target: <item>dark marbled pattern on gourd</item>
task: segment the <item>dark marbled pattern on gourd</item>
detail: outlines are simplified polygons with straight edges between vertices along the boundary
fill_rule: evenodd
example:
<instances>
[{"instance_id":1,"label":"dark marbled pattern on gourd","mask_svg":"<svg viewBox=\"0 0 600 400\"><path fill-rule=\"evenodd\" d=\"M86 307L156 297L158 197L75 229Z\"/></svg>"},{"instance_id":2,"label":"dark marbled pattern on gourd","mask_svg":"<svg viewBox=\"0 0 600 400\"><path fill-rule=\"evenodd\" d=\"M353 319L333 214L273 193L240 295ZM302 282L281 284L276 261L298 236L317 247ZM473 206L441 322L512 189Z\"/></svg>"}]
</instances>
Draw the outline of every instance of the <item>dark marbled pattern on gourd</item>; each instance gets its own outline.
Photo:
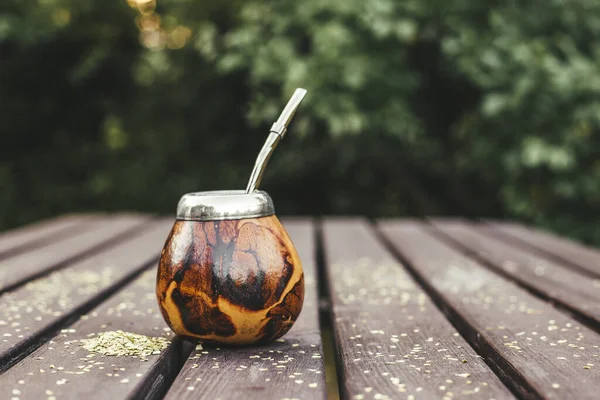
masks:
<instances>
[{"instance_id":1,"label":"dark marbled pattern on gourd","mask_svg":"<svg viewBox=\"0 0 600 400\"><path fill-rule=\"evenodd\" d=\"M302 308L304 292L304 281L301 263L288 234L275 215L261 218L217 221L176 221L163 250L159 265L157 280L157 293L160 309L167 322L177 334L199 338L209 342L238 345L268 342L281 337L291 328Z\"/></svg>"}]
</instances>

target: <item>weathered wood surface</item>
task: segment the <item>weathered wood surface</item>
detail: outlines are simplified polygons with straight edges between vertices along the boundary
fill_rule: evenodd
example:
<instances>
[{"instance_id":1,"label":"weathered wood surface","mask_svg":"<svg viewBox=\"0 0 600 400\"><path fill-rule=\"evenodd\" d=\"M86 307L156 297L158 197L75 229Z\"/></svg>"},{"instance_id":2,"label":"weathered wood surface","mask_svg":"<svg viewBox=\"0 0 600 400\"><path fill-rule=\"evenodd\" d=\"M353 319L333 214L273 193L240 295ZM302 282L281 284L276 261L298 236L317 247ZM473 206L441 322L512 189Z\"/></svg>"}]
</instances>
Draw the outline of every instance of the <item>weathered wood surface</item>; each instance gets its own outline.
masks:
<instances>
[{"instance_id":1,"label":"weathered wood surface","mask_svg":"<svg viewBox=\"0 0 600 400\"><path fill-rule=\"evenodd\" d=\"M600 350L600 335L504 278L489 270L451 246L437 239L419 224L387 221L379 224L384 233L407 261L424 286L442 306L461 332L509 386L526 398L567 399L597 399L600 391L600 369L598 365Z\"/></svg>"},{"instance_id":2,"label":"weathered wood surface","mask_svg":"<svg viewBox=\"0 0 600 400\"><path fill-rule=\"evenodd\" d=\"M362 219L327 219L323 224L321 245L315 242L315 226L311 220L287 220L284 224L298 250L305 269L306 290L305 305L294 327L279 342L253 347L207 347L194 351L195 341L174 337L160 315L155 293L157 258L173 222L132 215L110 216L98 215L62 218L0 234L0 373L0 399L122 399L126 398L171 399L327 399L323 350L318 311L317 263L324 263L325 295L329 295L342 399L507 399L517 397L539 399L596 399L600 388L599 286L595 277L600 252L554 236L512 224L467 224L458 220L438 222L436 227L417 220L381 221L376 228ZM92 355L79 344L90 335L119 329L144 335L167 337L173 341L166 350L143 361L139 358ZM591 330L545 299L562 305L595 328Z\"/></svg>"},{"instance_id":3,"label":"weathered wood surface","mask_svg":"<svg viewBox=\"0 0 600 400\"><path fill-rule=\"evenodd\" d=\"M66 327L36 350L2 375L0 379L0 393L9 394L20 399L88 399L161 398L192 348L191 343L176 338L168 349L157 355L148 356L147 361L131 356L106 356L90 353L82 347L80 341L102 332L120 330L150 336L173 336L160 314L155 296L156 268L151 268L106 301L84 315L74 324ZM154 260L152 266L156 265L161 247L170 227L161 224L156 232L141 236L143 242L132 243L130 250L140 253L128 261L121 251L114 253L114 261L106 263L96 274L90 268L81 270L88 283L81 288L83 292L99 292L101 286L113 281L116 270L123 268L133 272L149 260ZM85 293L68 293L77 297L78 302ZM63 270L62 273L75 272Z\"/></svg>"},{"instance_id":4,"label":"weathered wood surface","mask_svg":"<svg viewBox=\"0 0 600 400\"><path fill-rule=\"evenodd\" d=\"M51 274L32 281L14 290L0 295L0 372L7 369L39 344L43 339L54 335L54 330L66 325L82 312L105 299L125 282L142 269L155 264L161 247L172 225L172 219L149 223L144 230L120 242L110 249L68 266Z\"/></svg>"},{"instance_id":5,"label":"weathered wood surface","mask_svg":"<svg viewBox=\"0 0 600 400\"><path fill-rule=\"evenodd\" d=\"M509 240L510 244L523 245L535 250L542 254L548 255L587 274L596 278L600 277L600 250L586 246L568 239L557 236L547 232L526 227L522 225L505 223L490 222L486 225L489 227L488 232L504 240Z\"/></svg>"},{"instance_id":6,"label":"weathered wood surface","mask_svg":"<svg viewBox=\"0 0 600 400\"><path fill-rule=\"evenodd\" d=\"M0 234L0 259L10 256L59 240L64 237L72 236L84 229L86 220L90 220L92 217L88 215L68 215L29 225Z\"/></svg>"},{"instance_id":7,"label":"weathered wood surface","mask_svg":"<svg viewBox=\"0 0 600 400\"><path fill-rule=\"evenodd\" d=\"M434 226L446 235L448 239L456 242L494 269L536 292L541 296L552 300L591 320L600 327L600 287L596 281L540 254L536 254L516 246L505 243L489 234L488 227L465 223L446 222L433 220Z\"/></svg>"},{"instance_id":8,"label":"weathered wood surface","mask_svg":"<svg viewBox=\"0 0 600 400\"><path fill-rule=\"evenodd\" d=\"M437 308L428 296L375 237L373 231L364 220L326 220L323 229L324 248L332 306L333 323L338 352L343 397L350 399L423 399L443 398L508 399L514 397Z\"/></svg>"},{"instance_id":9,"label":"weathered wood surface","mask_svg":"<svg viewBox=\"0 0 600 400\"><path fill-rule=\"evenodd\" d=\"M243 399L247 400L286 399L326 399L323 353L319 329L318 301L316 277L315 248L313 226L310 221L290 220L283 223L298 251L305 273L306 292L304 306L299 318L288 334L273 344L239 348L209 347L193 352L167 394L166 399Z\"/></svg>"},{"instance_id":10,"label":"weathered wood surface","mask_svg":"<svg viewBox=\"0 0 600 400\"><path fill-rule=\"evenodd\" d=\"M52 245L39 248L34 251L21 254L17 256L8 258L0 261L0 293L9 290L22 284L26 281L60 268L69 263L93 254L123 239L147 222L149 218L144 216L124 215L113 217L108 217L85 222L90 227L80 234L60 241Z\"/></svg>"}]
</instances>

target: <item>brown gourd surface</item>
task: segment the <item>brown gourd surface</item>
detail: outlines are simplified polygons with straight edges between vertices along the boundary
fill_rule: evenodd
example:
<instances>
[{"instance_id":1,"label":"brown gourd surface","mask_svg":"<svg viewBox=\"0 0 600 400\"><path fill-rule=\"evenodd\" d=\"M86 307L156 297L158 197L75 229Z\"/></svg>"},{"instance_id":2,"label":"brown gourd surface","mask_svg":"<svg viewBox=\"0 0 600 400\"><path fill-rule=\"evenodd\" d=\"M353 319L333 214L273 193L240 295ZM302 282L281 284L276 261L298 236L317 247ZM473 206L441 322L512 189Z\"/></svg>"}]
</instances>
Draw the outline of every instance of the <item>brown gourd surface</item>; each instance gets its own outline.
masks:
<instances>
[{"instance_id":1,"label":"brown gourd surface","mask_svg":"<svg viewBox=\"0 0 600 400\"><path fill-rule=\"evenodd\" d=\"M301 311L304 293L304 280L301 262L287 233L275 215L261 218L217 221L176 221L163 250L160 261L157 279L157 294L161 311L167 322L175 332L181 335L200 338L204 341L236 345L268 342L283 336L291 327Z\"/></svg>"}]
</instances>

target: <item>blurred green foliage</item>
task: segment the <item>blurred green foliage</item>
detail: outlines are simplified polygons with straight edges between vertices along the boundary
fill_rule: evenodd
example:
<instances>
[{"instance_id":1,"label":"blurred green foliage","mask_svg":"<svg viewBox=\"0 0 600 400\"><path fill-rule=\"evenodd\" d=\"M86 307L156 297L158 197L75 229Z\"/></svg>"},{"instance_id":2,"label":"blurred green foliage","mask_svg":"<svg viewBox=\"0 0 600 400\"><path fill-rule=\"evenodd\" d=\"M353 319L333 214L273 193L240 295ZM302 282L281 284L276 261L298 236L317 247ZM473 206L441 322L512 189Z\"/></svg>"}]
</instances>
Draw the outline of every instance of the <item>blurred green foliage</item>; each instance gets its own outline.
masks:
<instances>
[{"instance_id":1,"label":"blurred green foliage","mask_svg":"<svg viewBox=\"0 0 600 400\"><path fill-rule=\"evenodd\" d=\"M600 215L600 6L595 0L549 0L545 2L482 2L474 0L305 0L192 2L188 0L125 0L106 2L86 0L3 0L0 11L0 226L7 227L66 211L127 209L172 213L180 195L189 191L243 187L270 125L295 87L306 87L310 92L288 135L272 159L263 182L280 214L455 215L516 219L535 223L590 242L600 243L600 233L594 217Z\"/></svg>"}]
</instances>

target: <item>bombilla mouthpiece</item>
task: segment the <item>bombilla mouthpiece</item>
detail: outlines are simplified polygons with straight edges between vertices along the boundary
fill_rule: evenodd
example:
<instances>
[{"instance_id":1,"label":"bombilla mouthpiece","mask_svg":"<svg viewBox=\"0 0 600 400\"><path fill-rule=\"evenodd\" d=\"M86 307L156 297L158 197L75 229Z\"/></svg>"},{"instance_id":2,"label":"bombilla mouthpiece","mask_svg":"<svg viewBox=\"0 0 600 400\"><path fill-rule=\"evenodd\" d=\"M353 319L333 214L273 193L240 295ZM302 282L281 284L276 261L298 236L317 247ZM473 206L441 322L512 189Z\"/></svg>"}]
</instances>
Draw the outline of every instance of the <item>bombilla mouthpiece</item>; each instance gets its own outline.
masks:
<instances>
[{"instance_id":1,"label":"bombilla mouthpiece","mask_svg":"<svg viewBox=\"0 0 600 400\"><path fill-rule=\"evenodd\" d=\"M270 132L276 133L282 137L284 137L287 131L287 127L293 118L307 92L306 90L301 88L297 88L280 115L278 119L272 126Z\"/></svg>"},{"instance_id":2,"label":"bombilla mouthpiece","mask_svg":"<svg viewBox=\"0 0 600 400\"><path fill-rule=\"evenodd\" d=\"M285 136L288 126L299 107L307 92L305 89L297 88L280 115L276 122L274 122L270 130L270 133L257 158L249 181L246 189L246 193L250 193L256 190L259 184L268 161L280 140Z\"/></svg>"}]
</instances>

